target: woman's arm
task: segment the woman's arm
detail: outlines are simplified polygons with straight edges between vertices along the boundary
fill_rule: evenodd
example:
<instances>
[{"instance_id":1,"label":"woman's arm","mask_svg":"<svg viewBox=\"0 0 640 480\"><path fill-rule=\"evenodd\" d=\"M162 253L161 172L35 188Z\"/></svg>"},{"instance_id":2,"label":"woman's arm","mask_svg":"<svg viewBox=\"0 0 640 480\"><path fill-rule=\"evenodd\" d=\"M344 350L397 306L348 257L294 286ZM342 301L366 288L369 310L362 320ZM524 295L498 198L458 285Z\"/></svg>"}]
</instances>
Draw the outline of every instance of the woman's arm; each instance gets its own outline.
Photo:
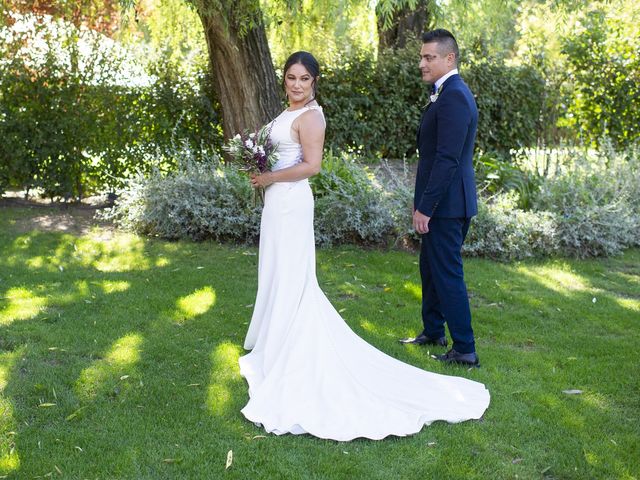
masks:
<instances>
[{"instance_id":1,"label":"woman's arm","mask_svg":"<svg viewBox=\"0 0 640 480\"><path fill-rule=\"evenodd\" d=\"M298 132L299 140L302 147L302 161L296 165L273 172L269 171L259 175L252 176L251 181L253 187L265 187L275 182L291 182L308 178L320 172L322 159L325 131L325 122L322 113L316 110L312 110L304 113L299 117Z\"/></svg>"}]
</instances>

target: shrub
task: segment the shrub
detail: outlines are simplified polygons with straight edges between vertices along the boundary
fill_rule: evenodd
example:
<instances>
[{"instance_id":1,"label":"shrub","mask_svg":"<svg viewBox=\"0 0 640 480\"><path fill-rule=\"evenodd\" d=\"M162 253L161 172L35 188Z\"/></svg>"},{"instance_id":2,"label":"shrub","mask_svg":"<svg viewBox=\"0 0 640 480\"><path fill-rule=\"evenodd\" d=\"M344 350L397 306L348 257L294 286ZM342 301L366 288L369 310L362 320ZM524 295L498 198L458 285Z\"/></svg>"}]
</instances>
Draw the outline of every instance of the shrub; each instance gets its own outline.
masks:
<instances>
[{"instance_id":1,"label":"shrub","mask_svg":"<svg viewBox=\"0 0 640 480\"><path fill-rule=\"evenodd\" d=\"M413 220L412 216L413 208L415 179L413 168L409 168L407 162L403 161L401 165L396 163L392 165L387 161L382 161L375 171L375 176L377 180L381 185L385 193L385 199L394 224L395 245L411 248L418 248L420 237L413 228Z\"/></svg>"},{"instance_id":2,"label":"shrub","mask_svg":"<svg viewBox=\"0 0 640 480\"><path fill-rule=\"evenodd\" d=\"M40 188L46 196L70 199L79 198L96 191L115 188L136 171L147 167L146 159L156 155L157 149L168 150L176 139L188 139L193 147L202 145L215 146L222 140L215 105L205 96L207 76L201 72L191 75L180 75L172 63L163 58L149 64L150 73L132 63L136 63L132 54L95 32L44 16L12 14L20 28L0 28L0 170L0 195L6 188L29 189Z\"/></svg>"},{"instance_id":3,"label":"shrub","mask_svg":"<svg viewBox=\"0 0 640 480\"><path fill-rule=\"evenodd\" d=\"M260 206L255 204L253 191L246 176L232 166L225 166L216 155L199 161L186 145L184 149L172 152L178 169L163 174L157 168L147 175L139 174L122 190L114 206L99 215L104 219L112 220L121 226L141 233L173 239L188 238L196 240L211 239L240 242L255 242L259 234ZM329 156L321 173L311 179L316 197L315 220L316 242L321 245L345 243L382 244L394 233L394 222L384 198L384 191L374 183L372 176L353 160Z\"/></svg>"},{"instance_id":4,"label":"shrub","mask_svg":"<svg viewBox=\"0 0 640 480\"><path fill-rule=\"evenodd\" d=\"M417 60L420 47L419 43L411 43L402 49L382 51L375 62L370 55L355 55L345 58L340 64L327 66L323 75L320 99L328 119L327 145L335 151L351 151L367 156L389 158L414 157L416 147L416 131L422 110L427 100L427 87L421 79ZM528 66L520 67L507 66L501 59L491 59L461 65L461 75L474 93L479 109L477 144L482 152L497 152L503 157L508 157L513 149L535 145L543 125L542 119L544 79L534 68Z\"/></svg>"},{"instance_id":5,"label":"shrub","mask_svg":"<svg viewBox=\"0 0 640 480\"><path fill-rule=\"evenodd\" d=\"M121 226L142 233L171 239L188 238L195 240L214 239L223 241L250 242L255 240L259 232L260 211L254 202L254 195L246 176L231 167L224 166L216 156L197 161L186 147L182 152L176 152L178 168L166 175L157 170L146 176L139 174L129 182L127 188L123 189L113 208L102 213L101 218L113 220Z\"/></svg>"},{"instance_id":6,"label":"shrub","mask_svg":"<svg viewBox=\"0 0 640 480\"><path fill-rule=\"evenodd\" d=\"M640 190L638 179L640 175L640 164L636 150L628 154L617 154L611 149L604 149L595 156L585 153L576 152L577 156L571 164L567 165L557 174L543 183L540 192L534 202L533 208L537 210L549 210L557 213L557 232L559 247L564 254L581 257L618 254L623 248L640 244Z\"/></svg>"},{"instance_id":7,"label":"shrub","mask_svg":"<svg viewBox=\"0 0 640 480\"><path fill-rule=\"evenodd\" d=\"M627 247L640 245L640 165L637 150L623 153L602 152L597 156L574 153L573 161L549 178L539 178L539 191L532 197L530 210L519 208L520 201L517 189L502 191L480 201L478 216L473 219L463 250L464 255L510 260L559 254L582 257L614 254ZM255 207L253 194L246 177L234 168L222 164L217 156L198 160L186 143L182 150L174 150L171 162L178 164L177 170L163 174L157 169L147 176L138 175L121 194L113 208L102 215L138 232L170 238L212 239L236 242L255 242L259 233L260 206ZM413 175L406 169L384 163L375 170L363 166L351 156L327 154L321 174L310 178L316 199L315 212L316 242L320 245L349 243L365 245L389 245L395 238L412 247L418 247L419 237L412 228Z\"/></svg>"},{"instance_id":8,"label":"shrub","mask_svg":"<svg viewBox=\"0 0 640 480\"><path fill-rule=\"evenodd\" d=\"M574 130L579 139L589 144L599 145L602 138L608 137L619 151L640 141L640 78L637 73L640 69L640 37L638 33L638 14L631 14L631 2L627 12L612 14L603 8L590 10L580 18L581 28L573 30L571 34L561 38L563 52L566 56L565 72L567 80L564 88L570 98L564 122Z\"/></svg>"},{"instance_id":9,"label":"shrub","mask_svg":"<svg viewBox=\"0 0 640 480\"><path fill-rule=\"evenodd\" d=\"M498 156L487 153L480 153L474 157L475 176L479 194L488 197L503 192L514 191L517 195L518 202L516 207L526 210L531 208L531 204L539 189L542 178L535 170L521 168L515 159L513 162L506 161Z\"/></svg>"},{"instance_id":10,"label":"shrub","mask_svg":"<svg viewBox=\"0 0 640 480\"><path fill-rule=\"evenodd\" d=\"M545 211L525 211L517 208L518 196L515 192L500 193L491 199L479 202L478 214L473 220L466 240L463 246L463 253L470 256L479 256L504 260L520 259L530 257L550 255L558 252L558 247L556 239L556 219L553 213Z\"/></svg>"},{"instance_id":11,"label":"shrub","mask_svg":"<svg viewBox=\"0 0 640 480\"><path fill-rule=\"evenodd\" d=\"M385 201L383 189L374 182L374 178L367 169L348 157L338 157L328 155L323 162L323 170L311 180L316 198L314 218L316 241L319 245L329 245L343 243L370 244L382 244L394 233L394 221L388 205Z\"/></svg>"},{"instance_id":12,"label":"shrub","mask_svg":"<svg viewBox=\"0 0 640 480\"><path fill-rule=\"evenodd\" d=\"M484 60L462 67L461 74L474 94L478 107L478 126L476 146L479 151L496 153L503 158L510 157L512 151L527 147L535 146L542 129L543 96L545 85L544 78L531 66L508 66L500 61Z\"/></svg>"}]
</instances>

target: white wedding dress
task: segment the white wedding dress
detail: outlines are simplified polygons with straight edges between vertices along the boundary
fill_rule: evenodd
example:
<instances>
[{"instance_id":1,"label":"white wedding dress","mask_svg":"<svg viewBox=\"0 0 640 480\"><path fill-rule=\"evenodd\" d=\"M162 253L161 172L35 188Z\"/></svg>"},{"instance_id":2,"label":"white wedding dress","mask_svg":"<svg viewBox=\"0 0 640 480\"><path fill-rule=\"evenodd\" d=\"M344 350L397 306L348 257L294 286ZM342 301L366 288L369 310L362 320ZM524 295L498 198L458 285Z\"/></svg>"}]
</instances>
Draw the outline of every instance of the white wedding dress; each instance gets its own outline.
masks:
<instances>
[{"instance_id":1,"label":"white wedding dress","mask_svg":"<svg viewBox=\"0 0 640 480\"><path fill-rule=\"evenodd\" d=\"M267 432L300 434L307 433L320 438L347 441L360 437L380 439L390 435L403 436L418 432L425 425L438 420L454 423L481 417L489 404L490 396L483 384L463 378L431 373L404 363L381 352L353 333L322 292L316 278L313 222L314 200L307 179L295 182L276 183L266 188L260 232L258 290L254 311L244 345L251 352L239 359L241 375L248 381L250 400L241 411L249 421L261 424ZM295 119L313 106L293 111L286 110L273 121L271 136L281 156L273 170L293 165L301 160L301 146L291 138L291 125Z\"/></svg>"}]
</instances>

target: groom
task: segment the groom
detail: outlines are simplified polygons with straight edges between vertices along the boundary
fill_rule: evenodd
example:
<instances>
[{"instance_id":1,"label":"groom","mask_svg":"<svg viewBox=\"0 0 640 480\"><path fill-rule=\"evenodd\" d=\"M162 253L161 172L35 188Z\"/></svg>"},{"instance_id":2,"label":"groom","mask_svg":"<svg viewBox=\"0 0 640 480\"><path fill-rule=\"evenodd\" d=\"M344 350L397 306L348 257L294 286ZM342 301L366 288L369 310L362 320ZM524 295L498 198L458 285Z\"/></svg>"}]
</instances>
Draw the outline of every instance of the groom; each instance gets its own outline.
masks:
<instances>
[{"instance_id":1,"label":"groom","mask_svg":"<svg viewBox=\"0 0 640 480\"><path fill-rule=\"evenodd\" d=\"M434 85L430 100L423 112L417 138L419 158L414 197L413 227L421 236L420 271L422 282L422 317L424 329L418 337L399 340L403 343L446 346L445 321L453 341L452 348L447 353L434 357L443 362L479 366L479 359L476 353L466 286L464 281L461 248L469 227L471 217L477 214L477 198L472 160L478 115L473 95L458 73L457 67L459 56L457 42L451 33L442 28L423 34L420 67L423 81Z\"/></svg>"}]
</instances>

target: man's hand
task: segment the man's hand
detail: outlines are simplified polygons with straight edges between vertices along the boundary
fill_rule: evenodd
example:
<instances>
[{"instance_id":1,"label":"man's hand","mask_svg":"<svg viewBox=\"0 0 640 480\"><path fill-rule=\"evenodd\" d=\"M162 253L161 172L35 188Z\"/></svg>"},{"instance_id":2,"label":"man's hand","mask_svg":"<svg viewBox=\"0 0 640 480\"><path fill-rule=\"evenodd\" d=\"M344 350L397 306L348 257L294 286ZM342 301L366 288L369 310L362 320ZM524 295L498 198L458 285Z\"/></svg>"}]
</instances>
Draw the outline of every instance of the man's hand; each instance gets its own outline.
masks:
<instances>
[{"instance_id":1,"label":"man's hand","mask_svg":"<svg viewBox=\"0 0 640 480\"><path fill-rule=\"evenodd\" d=\"M413 226L417 233L421 234L425 234L429 232L429 222L431 217L425 215L418 211L419 210L414 210L413 217Z\"/></svg>"}]
</instances>

